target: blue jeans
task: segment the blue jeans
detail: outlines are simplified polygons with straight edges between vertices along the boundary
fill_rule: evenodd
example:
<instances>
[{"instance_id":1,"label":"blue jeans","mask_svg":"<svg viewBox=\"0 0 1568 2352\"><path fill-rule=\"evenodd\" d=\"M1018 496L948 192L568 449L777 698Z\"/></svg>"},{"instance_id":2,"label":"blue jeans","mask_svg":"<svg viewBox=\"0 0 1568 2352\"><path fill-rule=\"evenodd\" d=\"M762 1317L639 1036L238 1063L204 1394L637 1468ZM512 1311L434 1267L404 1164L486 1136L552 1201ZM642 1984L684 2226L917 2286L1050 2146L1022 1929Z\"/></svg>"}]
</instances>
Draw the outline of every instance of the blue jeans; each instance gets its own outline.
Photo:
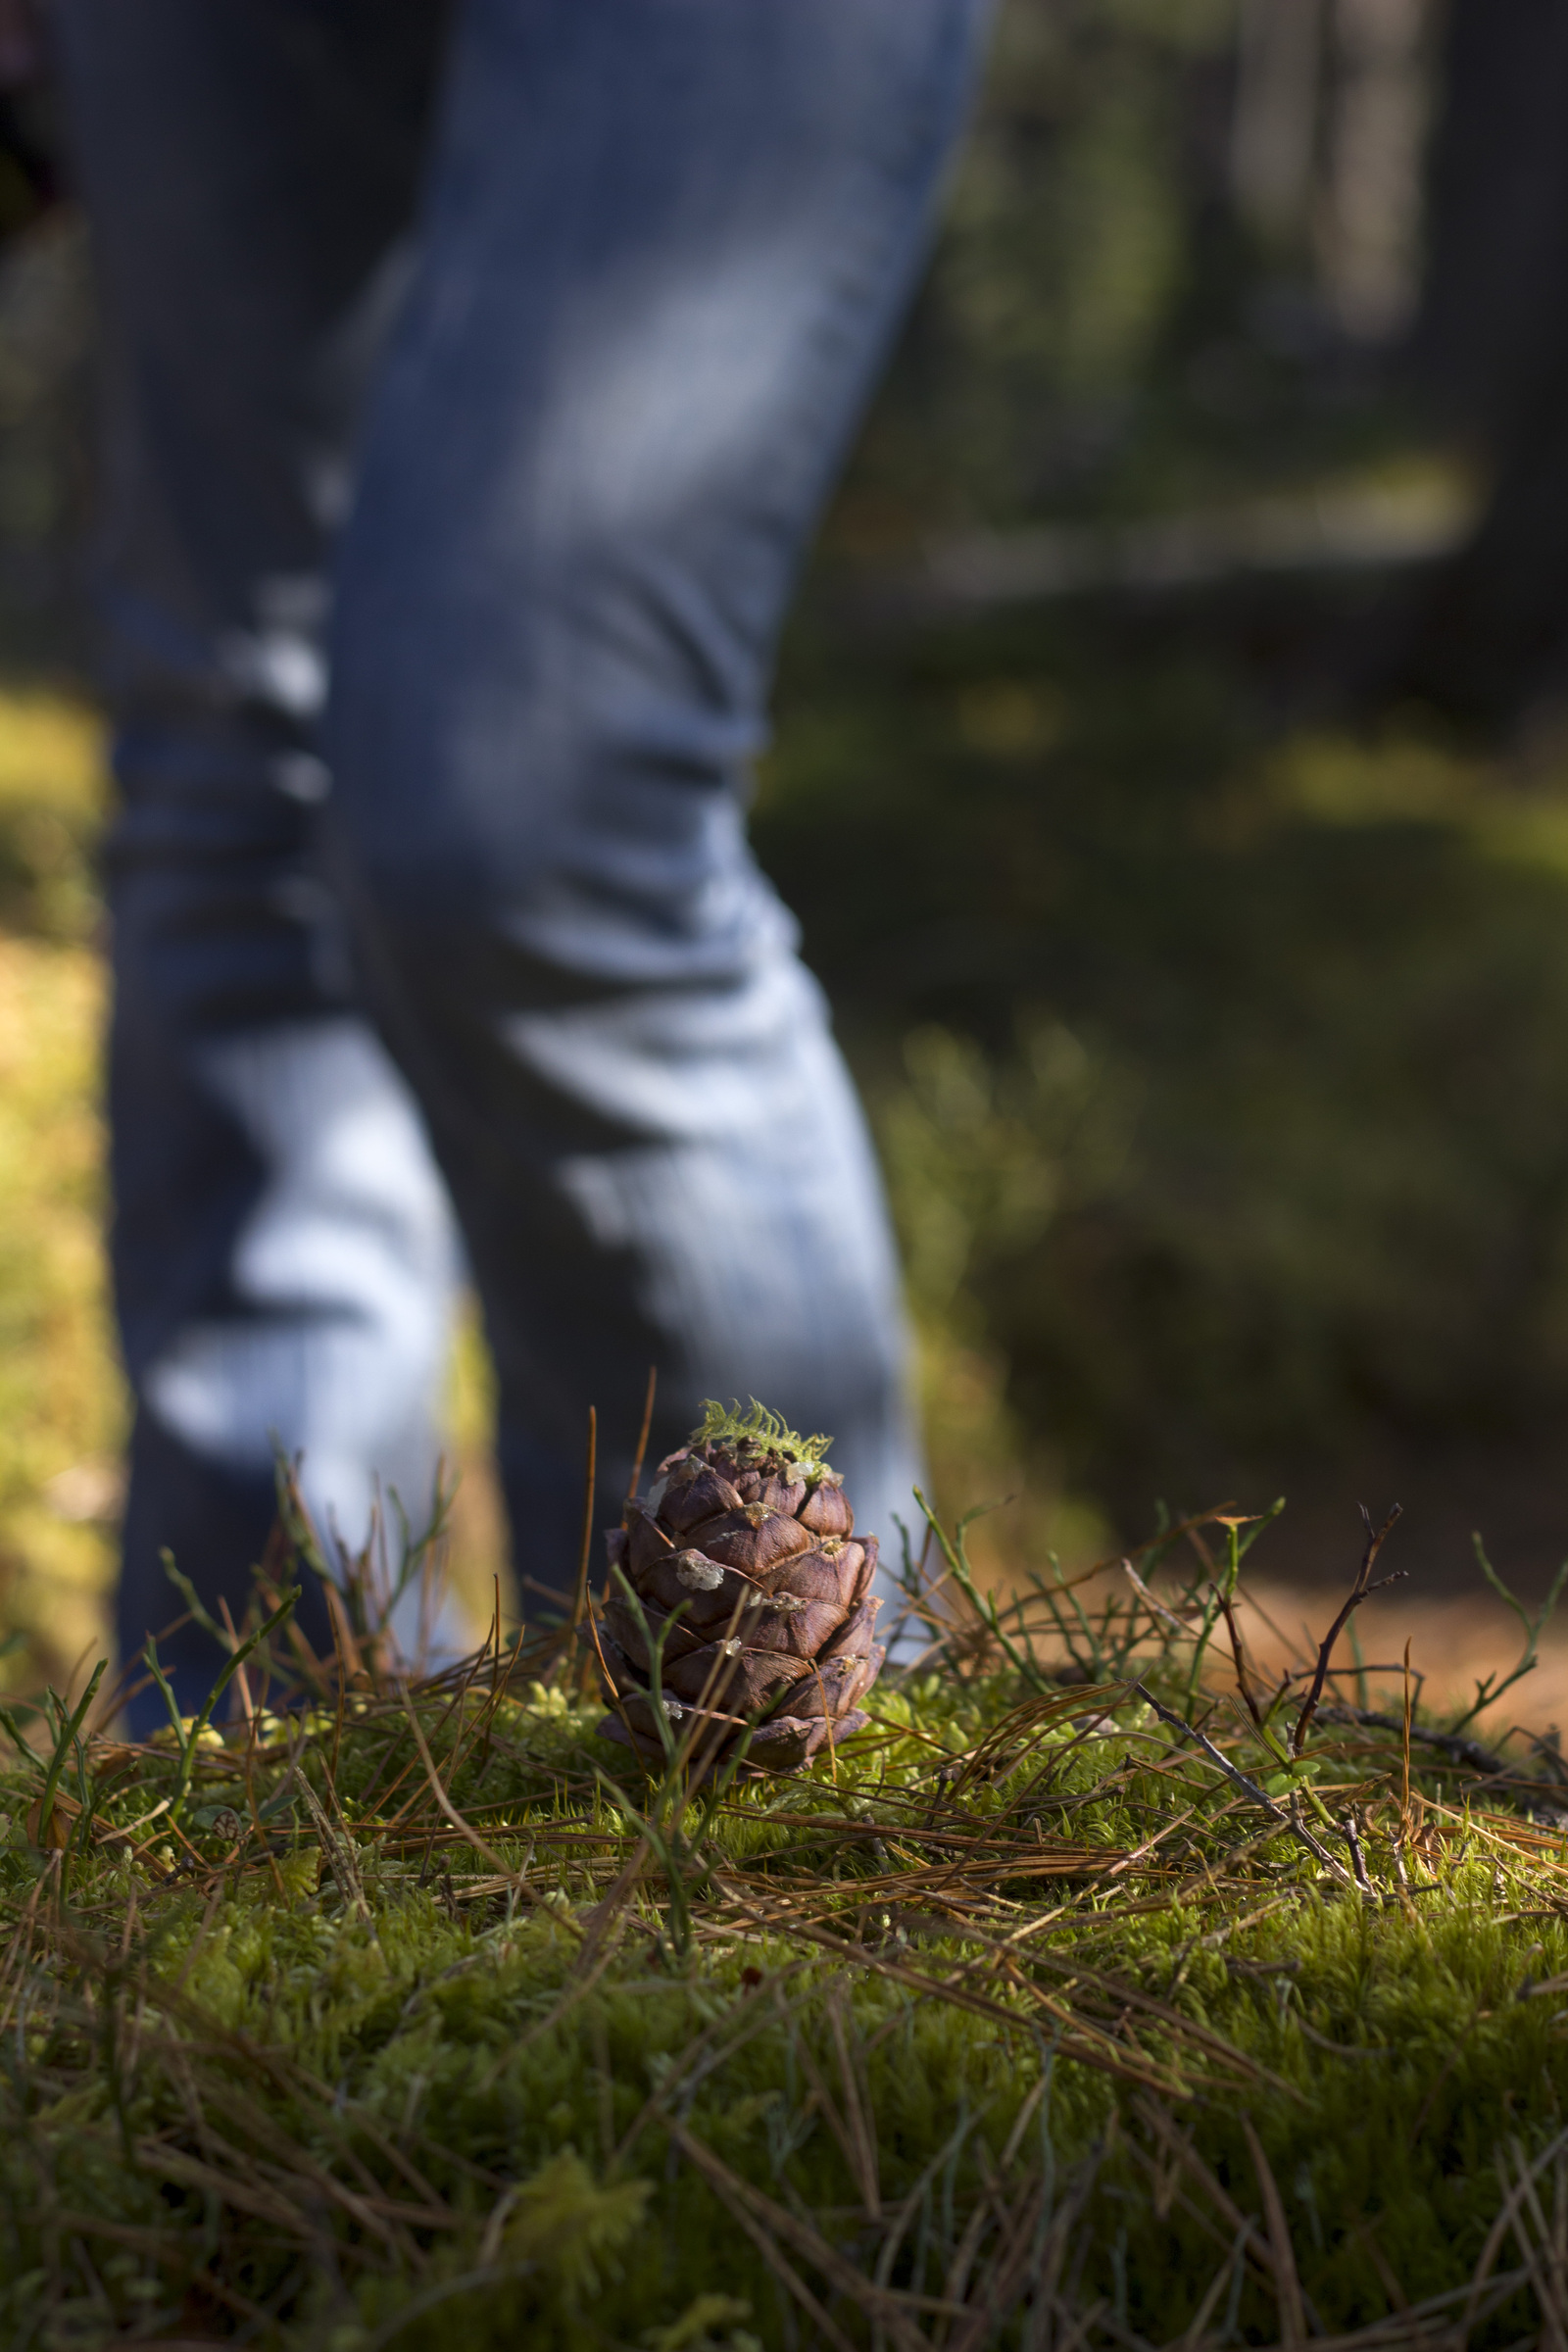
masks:
<instances>
[{"instance_id":1,"label":"blue jeans","mask_svg":"<svg viewBox=\"0 0 1568 2352\"><path fill-rule=\"evenodd\" d=\"M576 1567L587 1406L599 1407L602 1520L625 1486L649 1365L660 1372L653 1456L680 1441L705 1395L757 1395L799 1425L831 1430L860 1517L887 1537L916 1474L896 1267L868 1138L790 919L749 855L744 817L781 619L802 554L917 272L982 32L987 0L61 0L62 44L105 299L110 402L102 604L122 808L109 851L117 989L111 1061L116 1295L136 1409L118 1624L125 1655L176 1608L158 1560L167 1545L205 1592L239 1606L270 1525L272 1446L301 1452L311 1506L359 1543L378 1485L424 1511L456 1284L476 1285L499 1376L501 1470L524 1595L562 1595ZM211 1676L210 1646L189 1632L170 1651L186 1703Z\"/></svg>"}]
</instances>

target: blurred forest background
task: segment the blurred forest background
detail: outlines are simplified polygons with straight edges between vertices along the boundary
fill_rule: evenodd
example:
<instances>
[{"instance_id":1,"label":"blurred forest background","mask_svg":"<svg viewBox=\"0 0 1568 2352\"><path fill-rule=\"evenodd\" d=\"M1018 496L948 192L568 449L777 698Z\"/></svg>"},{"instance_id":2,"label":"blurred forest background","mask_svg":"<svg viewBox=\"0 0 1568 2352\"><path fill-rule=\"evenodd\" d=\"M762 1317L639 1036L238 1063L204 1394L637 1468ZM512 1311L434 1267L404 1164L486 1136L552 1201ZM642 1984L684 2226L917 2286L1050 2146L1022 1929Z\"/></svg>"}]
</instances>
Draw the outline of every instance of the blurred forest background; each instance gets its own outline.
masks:
<instances>
[{"instance_id":1,"label":"blurred forest background","mask_svg":"<svg viewBox=\"0 0 1568 2352\"><path fill-rule=\"evenodd\" d=\"M827 527L787 649L756 836L804 927L878 1125L920 1323L930 1447L943 1507L1012 1496L983 1530L993 1565L1054 1545L1075 1560L1148 1531L1155 1507L1291 1499L1268 1557L1290 1583L1343 1576L1358 1543L1354 1503L1407 1505L1404 1560L1436 1592L1468 1576L1472 1527L1524 1589L1544 1584L1568 1538L1568 730L1559 719L1559 614L1568 613L1568 23L1539 0L1005 0L984 100L928 283ZM91 1639L111 1551L122 1412L103 1294L95 1050L104 998L93 857L106 798L89 680L83 528L90 499L93 338L87 239L68 204L39 217L16 164L0 192L0 1613L55 1664ZM485 1365L470 1332L453 1373L466 1573L487 1577L500 1537L485 1472Z\"/></svg>"}]
</instances>

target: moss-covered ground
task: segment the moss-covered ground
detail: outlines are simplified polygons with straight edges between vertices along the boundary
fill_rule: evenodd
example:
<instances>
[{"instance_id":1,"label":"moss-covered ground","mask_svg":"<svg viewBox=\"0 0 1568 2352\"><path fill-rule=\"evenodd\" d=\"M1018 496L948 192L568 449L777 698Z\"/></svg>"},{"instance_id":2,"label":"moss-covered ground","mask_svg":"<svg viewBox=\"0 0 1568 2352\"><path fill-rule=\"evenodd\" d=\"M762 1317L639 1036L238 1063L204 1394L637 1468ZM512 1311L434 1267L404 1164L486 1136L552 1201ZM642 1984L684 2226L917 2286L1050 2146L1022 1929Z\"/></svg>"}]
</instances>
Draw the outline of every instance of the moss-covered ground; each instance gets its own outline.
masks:
<instances>
[{"instance_id":1,"label":"moss-covered ground","mask_svg":"<svg viewBox=\"0 0 1568 2352\"><path fill-rule=\"evenodd\" d=\"M1226 1525L1061 1592L1047 1582L1003 1615L954 1568L942 1648L877 1687L872 1726L808 1776L694 1790L678 1766L649 1786L604 1739L575 1646L489 1647L435 1683L400 1686L351 1637L330 1668L275 1632L232 1678L229 1728L185 1724L139 1747L74 1731L60 1708L14 1723L0 1886L8 1936L0 1976L0 2339L15 2350L220 2340L330 2352L443 2346L871 2347L1550 2344L1568 2307L1568 1852L1552 1745L1435 1727L1339 1672L1266 1690L1229 1636L1242 1536Z\"/></svg>"}]
</instances>

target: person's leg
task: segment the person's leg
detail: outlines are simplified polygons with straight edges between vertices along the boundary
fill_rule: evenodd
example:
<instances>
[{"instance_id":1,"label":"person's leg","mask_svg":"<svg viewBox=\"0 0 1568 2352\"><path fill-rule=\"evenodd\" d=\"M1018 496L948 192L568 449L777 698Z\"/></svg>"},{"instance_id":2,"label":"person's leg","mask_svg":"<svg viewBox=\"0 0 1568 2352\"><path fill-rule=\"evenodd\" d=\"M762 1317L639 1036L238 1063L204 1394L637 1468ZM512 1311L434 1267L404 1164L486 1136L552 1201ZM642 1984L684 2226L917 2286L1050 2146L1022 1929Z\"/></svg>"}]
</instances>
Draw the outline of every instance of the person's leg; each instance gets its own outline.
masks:
<instances>
[{"instance_id":1,"label":"person's leg","mask_svg":"<svg viewBox=\"0 0 1568 2352\"><path fill-rule=\"evenodd\" d=\"M520 1575L559 1592L576 1556L585 1408L599 1406L607 1504L625 1473L649 1363L661 1373L654 1454L685 1433L704 1395L755 1395L795 1422L832 1431L858 1508L885 1536L915 1472L895 1263L867 1136L789 919L748 855L743 812L783 610L801 553L916 272L986 14L977 0L469 0L457 41L417 273L377 391L357 509L341 554L330 723L333 841L367 979L383 1030L415 1083L464 1223L501 1374L502 1458Z\"/></svg>"},{"instance_id":2,"label":"person's leg","mask_svg":"<svg viewBox=\"0 0 1568 2352\"><path fill-rule=\"evenodd\" d=\"M362 1541L374 1480L394 1483L414 1514L427 1504L453 1274L451 1214L408 1088L351 997L340 926L318 869L315 836L325 774L318 754L327 557L345 507L364 391L400 293L441 56L441 9L417 0L63 0L62 49L104 297L110 386L103 606L122 808L109 849L116 996L111 1056L115 1286L136 1411L118 1625L126 1656L180 1607L159 1562L166 1545L206 1595L241 1608L273 1517L271 1441L303 1453L307 1497ZM183 1704L211 1682L212 1643L192 1628L167 1654Z\"/></svg>"}]
</instances>

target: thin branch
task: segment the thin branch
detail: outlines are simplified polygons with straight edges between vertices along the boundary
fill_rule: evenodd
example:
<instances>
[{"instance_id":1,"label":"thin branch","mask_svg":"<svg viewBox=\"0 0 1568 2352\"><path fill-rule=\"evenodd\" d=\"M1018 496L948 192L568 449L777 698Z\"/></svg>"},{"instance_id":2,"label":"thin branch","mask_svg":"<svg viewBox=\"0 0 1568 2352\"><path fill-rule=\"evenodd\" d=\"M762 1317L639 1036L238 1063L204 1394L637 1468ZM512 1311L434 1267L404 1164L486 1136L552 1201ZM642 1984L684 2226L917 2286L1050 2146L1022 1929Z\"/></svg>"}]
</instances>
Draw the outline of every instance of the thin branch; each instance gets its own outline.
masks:
<instances>
[{"instance_id":1,"label":"thin branch","mask_svg":"<svg viewBox=\"0 0 1568 2352\"><path fill-rule=\"evenodd\" d=\"M636 1499L651 1430L656 1396L658 1372L657 1365L651 1365L649 1370L644 1408L626 1498L628 1505Z\"/></svg>"},{"instance_id":2,"label":"thin branch","mask_svg":"<svg viewBox=\"0 0 1568 2352\"><path fill-rule=\"evenodd\" d=\"M1333 1874L1348 1886L1354 1886L1354 1880L1310 1832L1226 1757L1214 1743L1177 1713L1163 1706L1141 1682L1132 1687L1162 1721L1194 1741L1231 1782L1283 1828L1295 1835Z\"/></svg>"},{"instance_id":3,"label":"thin branch","mask_svg":"<svg viewBox=\"0 0 1568 2352\"><path fill-rule=\"evenodd\" d=\"M1356 1607L1374 1589L1370 1577L1384 1543L1402 1514L1402 1505L1395 1504L1381 1527L1375 1529L1364 1504L1360 1511L1368 1539L1352 1589L1321 1644L1313 1680L1299 1711L1291 1740L1291 1754L1299 1755L1323 1691L1337 1640Z\"/></svg>"},{"instance_id":4,"label":"thin branch","mask_svg":"<svg viewBox=\"0 0 1568 2352\"><path fill-rule=\"evenodd\" d=\"M1510 1771L1507 1760L1477 1742L1456 1734L1441 1732L1412 1724L1409 1729L1410 1740L1436 1748L1487 1778ZM1319 1720L1324 1724L1350 1725L1387 1731L1402 1737L1405 1727L1400 1717L1337 1703L1319 1710Z\"/></svg>"},{"instance_id":5,"label":"thin branch","mask_svg":"<svg viewBox=\"0 0 1568 2352\"><path fill-rule=\"evenodd\" d=\"M438 1808L456 1830L510 1886L514 1886L532 1902L534 1898L524 1872L512 1872L456 1809L441 1782L406 1685L400 1686L399 1695Z\"/></svg>"},{"instance_id":6,"label":"thin branch","mask_svg":"<svg viewBox=\"0 0 1568 2352\"><path fill-rule=\"evenodd\" d=\"M574 1637L587 1611L588 1583L594 1523L597 1466L597 1409L590 1404L588 1415L588 1434L585 1480L584 1512L579 1562L570 1620L571 1631ZM570 1646L564 1654L572 1655Z\"/></svg>"}]
</instances>

